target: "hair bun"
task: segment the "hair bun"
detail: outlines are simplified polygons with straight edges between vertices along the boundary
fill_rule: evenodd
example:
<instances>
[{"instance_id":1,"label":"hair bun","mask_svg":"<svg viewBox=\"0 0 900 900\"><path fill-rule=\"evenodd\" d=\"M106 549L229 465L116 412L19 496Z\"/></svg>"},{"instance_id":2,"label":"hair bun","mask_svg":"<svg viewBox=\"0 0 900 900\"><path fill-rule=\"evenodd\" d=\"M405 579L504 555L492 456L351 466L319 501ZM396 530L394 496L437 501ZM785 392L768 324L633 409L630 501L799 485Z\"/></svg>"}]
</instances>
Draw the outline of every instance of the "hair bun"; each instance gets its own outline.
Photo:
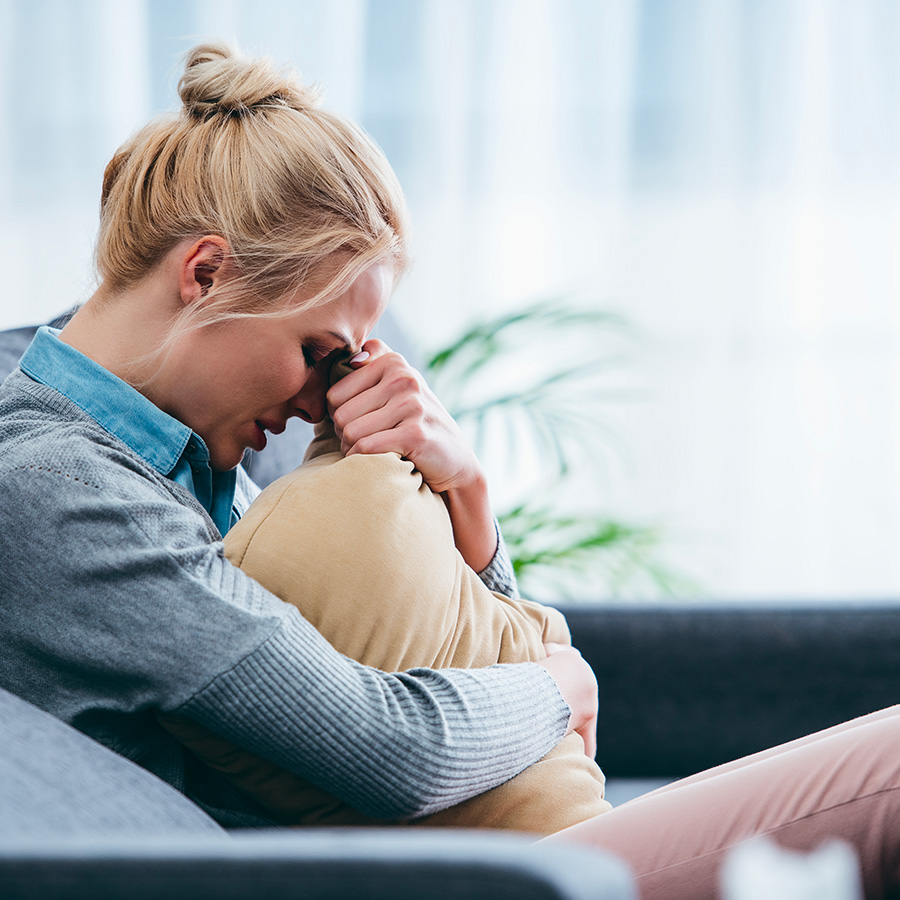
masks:
<instances>
[{"instance_id":1,"label":"hair bun","mask_svg":"<svg viewBox=\"0 0 900 900\"><path fill-rule=\"evenodd\" d=\"M207 119L215 115L240 116L261 108L276 106L287 106L300 111L314 108L319 100L316 92L303 86L294 74L276 70L268 59L246 59L223 43L206 43L194 47L186 56L185 71L179 82L178 91L186 113L196 118Z\"/></svg>"}]
</instances>

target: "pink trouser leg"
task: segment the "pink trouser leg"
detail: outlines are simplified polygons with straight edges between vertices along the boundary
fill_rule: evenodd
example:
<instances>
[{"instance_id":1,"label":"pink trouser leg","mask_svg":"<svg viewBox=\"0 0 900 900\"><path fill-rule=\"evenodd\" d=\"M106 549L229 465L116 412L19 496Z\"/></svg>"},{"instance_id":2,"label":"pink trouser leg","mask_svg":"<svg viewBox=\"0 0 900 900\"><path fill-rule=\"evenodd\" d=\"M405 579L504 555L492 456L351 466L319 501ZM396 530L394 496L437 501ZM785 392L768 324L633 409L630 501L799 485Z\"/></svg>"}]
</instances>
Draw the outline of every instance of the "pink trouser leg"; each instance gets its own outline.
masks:
<instances>
[{"instance_id":1,"label":"pink trouser leg","mask_svg":"<svg viewBox=\"0 0 900 900\"><path fill-rule=\"evenodd\" d=\"M624 804L609 813L567 829L544 840L572 841L610 850L626 860L636 872L642 900L717 897L720 864L725 853L738 842L765 833L787 848L810 851L832 836L853 844L860 859L867 898L877 898L900 888L900 707L894 707L682 780Z\"/></svg>"}]
</instances>

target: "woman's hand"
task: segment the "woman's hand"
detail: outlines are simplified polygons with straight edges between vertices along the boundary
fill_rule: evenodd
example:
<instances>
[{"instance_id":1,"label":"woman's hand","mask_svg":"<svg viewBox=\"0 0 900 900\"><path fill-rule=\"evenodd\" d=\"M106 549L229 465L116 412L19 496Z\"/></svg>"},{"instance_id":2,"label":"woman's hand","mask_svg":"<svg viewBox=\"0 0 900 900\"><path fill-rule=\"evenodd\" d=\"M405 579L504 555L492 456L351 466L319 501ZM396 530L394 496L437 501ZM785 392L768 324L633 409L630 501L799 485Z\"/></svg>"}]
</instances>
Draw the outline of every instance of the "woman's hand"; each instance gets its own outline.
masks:
<instances>
[{"instance_id":1,"label":"woman's hand","mask_svg":"<svg viewBox=\"0 0 900 900\"><path fill-rule=\"evenodd\" d=\"M553 677L562 696L572 710L567 733L575 732L580 735L584 743L585 753L592 760L596 755L596 740L598 709L598 687L595 674L578 650L568 645L553 643L545 643L544 646L549 656L538 662Z\"/></svg>"},{"instance_id":2,"label":"woman's hand","mask_svg":"<svg viewBox=\"0 0 900 900\"><path fill-rule=\"evenodd\" d=\"M413 463L433 492L443 495L449 511L456 545L466 562L476 571L481 571L489 564L496 551L497 541L485 478L480 463L455 422L426 384L424 378L399 355L377 340L369 340L351 362L359 368L330 387L327 396L328 409L345 455L396 452Z\"/></svg>"},{"instance_id":3,"label":"woman's hand","mask_svg":"<svg viewBox=\"0 0 900 900\"><path fill-rule=\"evenodd\" d=\"M466 443L457 425L425 383L424 378L397 353L378 340L368 340L354 360L365 353L369 354L356 371L336 383L327 393L328 408L345 455L395 451L413 462L433 491L439 493L465 487L481 475L481 467L474 453Z\"/></svg>"}]
</instances>

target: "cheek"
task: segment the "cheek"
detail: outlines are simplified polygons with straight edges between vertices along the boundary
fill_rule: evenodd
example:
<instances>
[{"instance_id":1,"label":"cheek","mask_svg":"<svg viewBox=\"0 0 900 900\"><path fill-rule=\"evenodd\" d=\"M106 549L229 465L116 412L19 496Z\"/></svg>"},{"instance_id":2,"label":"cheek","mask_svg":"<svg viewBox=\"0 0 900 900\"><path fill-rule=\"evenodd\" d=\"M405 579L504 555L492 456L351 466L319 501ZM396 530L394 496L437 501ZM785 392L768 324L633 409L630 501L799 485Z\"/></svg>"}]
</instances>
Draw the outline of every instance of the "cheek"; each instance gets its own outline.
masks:
<instances>
[{"instance_id":1,"label":"cheek","mask_svg":"<svg viewBox=\"0 0 900 900\"><path fill-rule=\"evenodd\" d=\"M308 370L302 359L299 363L295 360L285 360L280 363L271 363L262 379L264 390L279 400L285 400L298 394L314 374Z\"/></svg>"}]
</instances>

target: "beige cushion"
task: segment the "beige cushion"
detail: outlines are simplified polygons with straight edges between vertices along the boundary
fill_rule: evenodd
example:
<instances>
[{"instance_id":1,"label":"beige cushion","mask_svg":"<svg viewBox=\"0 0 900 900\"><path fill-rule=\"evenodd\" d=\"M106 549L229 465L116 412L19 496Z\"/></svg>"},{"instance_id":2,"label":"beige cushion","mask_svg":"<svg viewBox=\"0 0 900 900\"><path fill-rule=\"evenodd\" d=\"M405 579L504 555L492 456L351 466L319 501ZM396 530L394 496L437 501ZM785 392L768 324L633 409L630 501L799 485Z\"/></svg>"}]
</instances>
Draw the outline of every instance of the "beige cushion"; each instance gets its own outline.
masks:
<instances>
[{"instance_id":1,"label":"beige cushion","mask_svg":"<svg viewBox=\"0 0 900 900\"><path fill-rule=\"evenodd\" d=\"M388 672L417 667L476 667L543 658L543 641L569 642L568 628L560 612L524 600L516 601L489 591L456 551L446 505L427 486L412 464L393 453L342 458L332 430L321 427L303 466L269 486L225 538L227 558L282 599L293 604L342 653ZM552 753L506 784L451 809L416 821L417 825L492 827L551 833L608 810L601 770L584 755L581 739L571 734ZM163 723L204 761L221 771L283 822L295 824L359 824L374 822L296 776L250 754L188 720L165 717Z\"/></svg>"}]
</instances>

